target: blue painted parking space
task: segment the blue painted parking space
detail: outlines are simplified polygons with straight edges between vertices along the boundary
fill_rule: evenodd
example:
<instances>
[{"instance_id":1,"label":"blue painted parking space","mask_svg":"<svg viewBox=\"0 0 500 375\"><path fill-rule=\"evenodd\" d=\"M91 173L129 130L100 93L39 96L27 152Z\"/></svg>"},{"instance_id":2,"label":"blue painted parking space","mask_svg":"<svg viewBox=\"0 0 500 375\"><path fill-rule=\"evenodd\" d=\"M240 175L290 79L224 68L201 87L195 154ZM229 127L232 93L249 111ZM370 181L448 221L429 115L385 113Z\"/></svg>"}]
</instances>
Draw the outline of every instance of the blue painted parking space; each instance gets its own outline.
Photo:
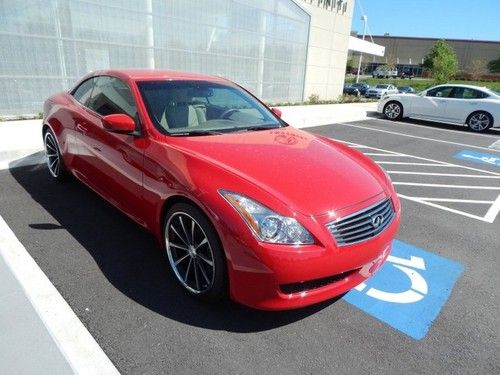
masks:
<instances>
[{"instance_id":1,"label":"blue painted parking space","mask_svg":"<svg viewBox=\"0 0 500 375\"><path fill-rule=\"evenodd\" d=\"M484 164L498 166L500 167L500 155L498 154L481 153L479 152L468 150L462 150L454 155L454 158L468 161L479 164Z\"/></svg>"},{"instance_id":2,"label":"blue painted parking space","mask_svg":"<svg viewBox=\"0 0 500 375\"><path fill-rule=\"evenodd\" d=\"M463 266L459 263L403 242L395 240L391 253L383 267L371 278L354 289L344 296L344 300L376 318L401 331L414 339L419 340L425 336L452 292L453 287L463 270Z\"/></svg>"}]
</instances>

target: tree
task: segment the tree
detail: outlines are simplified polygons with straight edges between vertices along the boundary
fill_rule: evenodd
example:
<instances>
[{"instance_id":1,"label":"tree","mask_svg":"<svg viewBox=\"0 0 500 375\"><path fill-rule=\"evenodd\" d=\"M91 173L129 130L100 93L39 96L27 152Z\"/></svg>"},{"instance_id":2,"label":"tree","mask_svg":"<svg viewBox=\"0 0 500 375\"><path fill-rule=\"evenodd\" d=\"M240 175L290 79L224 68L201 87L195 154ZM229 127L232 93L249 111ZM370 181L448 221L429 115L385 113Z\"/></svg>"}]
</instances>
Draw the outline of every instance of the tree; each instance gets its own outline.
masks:
<instances>
[{"instance_id":1,"label":"tree","mask_svg":"<svg viewBox=\"0 0 500 375\"><path fill-rule=\"evenodd\" d=\"M489 71L492 73L500 73L500 57L498 58L490 61L487 66L488 66Z\"/></svg>"},{"instance_id":2,"label":"tree","mask_svg":"<svg viewBox=\"0 0 500 375\"><path fill-rule=\"evenodd\" d=\"M478 80L482 77L481 76L487 73L487 65L485 61L483 60L476 59L471 62L471 63L467 70L471 75L472 80Z\"/></svg>"},{"instance_id":3,"label":"tree","mask_svg":"<svg viewBox=\"0 0 500 375\"><path fill-rule=\"evenodd\" d=\"M445 83L451 79L453 75L457 72L458 64L457 58L455 52L452 47L443 40L438 40L433 46L425 57L423 67L429 70L436 84Z\"/></svg>"},{"instance_id":4,"label":"tree","mask_svg":"<svg viewBox=\"0 0 500 375\"><path fill-rule=\"evenodd\" d=\"M352 73L352 72L357 70L358 65L359 61L359 56L355 56L353 55L349 57L346 64L346 73Z\"/></svg>"}]
</instances>

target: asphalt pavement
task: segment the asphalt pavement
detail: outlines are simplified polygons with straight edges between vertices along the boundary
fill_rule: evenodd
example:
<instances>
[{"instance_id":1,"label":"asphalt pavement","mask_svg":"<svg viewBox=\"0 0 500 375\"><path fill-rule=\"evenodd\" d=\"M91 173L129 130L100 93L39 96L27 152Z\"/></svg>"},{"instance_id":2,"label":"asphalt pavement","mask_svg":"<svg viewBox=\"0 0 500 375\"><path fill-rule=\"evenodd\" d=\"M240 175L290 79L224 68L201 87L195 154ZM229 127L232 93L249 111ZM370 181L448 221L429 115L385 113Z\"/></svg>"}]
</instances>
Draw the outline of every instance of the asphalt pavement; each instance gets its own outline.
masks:
<instances>
[{"instance_id":1,"label":"asphalt pavement","mask_svg":"<svg viewBox=\"0 0 500 375\"><path fill-rule=\"evenodd\" d=\"M119 371L125 374L192 373L290 374L319 373L475 373L500 373L499 295L497 290L500 280L497 270L500 258L500 220L498 213L500 206L500 166L478 160L456 159L457 153L466 150L500 157L500 152L489 146L500 139L498 130L479 135L460 128L441 126L416 121L392 122L375 118L362 121L329 125L306 129L311 132L339 140L368 155L388 171L401 198L403 214L398 240L461 265L461 272L449 287L436 316L428 325L423 337L416 339L342 298L304 309L285 312L265 312L249 309L230 302L222 305L203 304L190 298L179 289L168 271L167 261L153 237L77 181L58 184L51 180L43 164L0 171L0 214L23 245ZM427 279L428 288L422 293L432 295L433 284Z\"/></svg>"}]
</instances>

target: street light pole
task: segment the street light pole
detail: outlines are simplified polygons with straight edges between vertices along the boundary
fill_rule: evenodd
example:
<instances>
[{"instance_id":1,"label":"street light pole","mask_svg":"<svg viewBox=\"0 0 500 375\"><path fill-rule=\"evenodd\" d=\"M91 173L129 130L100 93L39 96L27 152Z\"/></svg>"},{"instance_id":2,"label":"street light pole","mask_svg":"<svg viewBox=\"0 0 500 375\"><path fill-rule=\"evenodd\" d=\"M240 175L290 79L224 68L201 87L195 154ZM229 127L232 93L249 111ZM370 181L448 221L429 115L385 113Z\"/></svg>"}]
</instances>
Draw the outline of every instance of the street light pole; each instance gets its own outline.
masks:
<instances>
[{"instance_id":1,"label":"street light pole","mask_svg":"<svg viewBox=\"0 0 500 375\"><path fill-rule=\"evenodd\" d=\"M365 15L364 14L361 18L361 19L364 23L363 33L362 40L365 40L367 25L367 16ZM360 82L359 81L359 76L362 60L363 54L361 51L360 54L358 65L356 80L356 83Z\"/></svg>"}]
</instances>

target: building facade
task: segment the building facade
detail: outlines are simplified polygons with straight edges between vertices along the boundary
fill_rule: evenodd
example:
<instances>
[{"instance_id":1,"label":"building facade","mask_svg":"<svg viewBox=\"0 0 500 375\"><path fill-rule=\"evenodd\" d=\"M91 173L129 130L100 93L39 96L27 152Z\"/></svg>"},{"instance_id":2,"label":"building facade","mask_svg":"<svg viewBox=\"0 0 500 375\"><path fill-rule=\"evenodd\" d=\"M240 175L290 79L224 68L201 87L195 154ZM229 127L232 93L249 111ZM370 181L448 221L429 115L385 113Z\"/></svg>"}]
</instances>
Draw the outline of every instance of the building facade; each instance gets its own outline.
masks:
<instances>
[{"instance_id":1,"label":"building facade","mask_svg":"<svg viewBox=\"0 0 500 375\"><path fill-rule=\"evenodd\" d=\"M396 63L400 71L412 71L417 77L422 74L422 65L425 58L431 48L439 39L433 38L386 36L373 36L374 43L385 46L385 56L381 57L377 56L373 56L365 57L363 61L366 63L365 73L370 73L379 65L391 62ZM454 49L457 56L459 70L466 71L472 67L474 60L481 61L486 64L490 61L500 57L500 42L496 41L465 40L455 39L447 39L446 42Z\"/></svg>"},{"instance_id":2,"label":"building facade","mask_svg":"<svg viewBox=\"0 0 500 375\"><path fill-rule=\"evenodd\" d=\"M113 68L150 68L192 71L223 76L239 83L264 100L272 102L300 101L314 93L326 98L338 96L341 92L347 55L347 41L351 23L353 0L108 0L100 2L96 0L0 0L0 116L39 113L44 99L53 93L69 88L83 75L93 70Z\"/></svg>"}]
</instances>

